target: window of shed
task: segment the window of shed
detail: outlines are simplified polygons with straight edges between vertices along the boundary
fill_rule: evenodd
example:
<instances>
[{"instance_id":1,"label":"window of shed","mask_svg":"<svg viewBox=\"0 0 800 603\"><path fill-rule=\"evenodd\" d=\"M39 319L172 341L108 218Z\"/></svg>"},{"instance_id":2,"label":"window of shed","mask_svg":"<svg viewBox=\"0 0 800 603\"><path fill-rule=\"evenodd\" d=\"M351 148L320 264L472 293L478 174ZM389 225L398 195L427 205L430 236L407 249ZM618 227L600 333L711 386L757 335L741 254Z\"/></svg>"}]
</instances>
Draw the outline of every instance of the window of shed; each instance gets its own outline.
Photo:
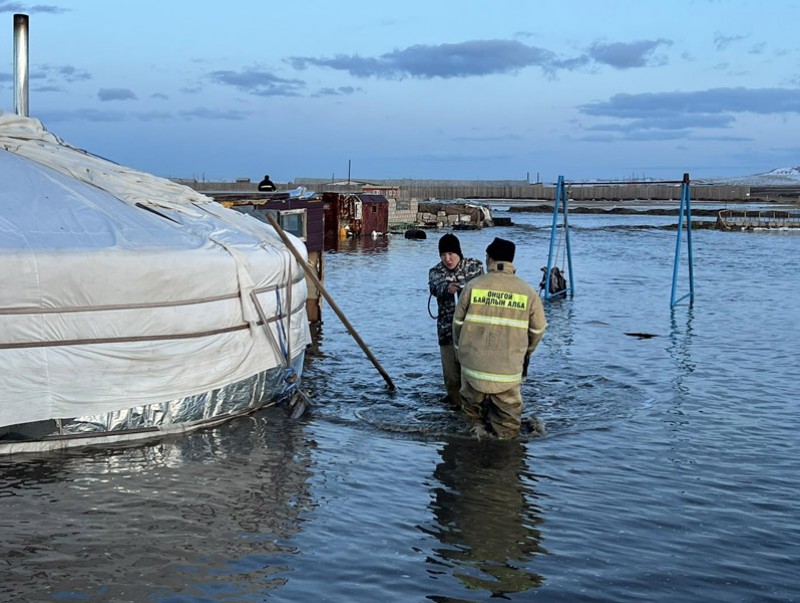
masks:
<instances>
[{"instance_id":1,"label":"window of shed","mask_svg":"<svg viewBox=\"0 0 800 603\"><path fill-rule=\"evenodd\" d=\"M307 237L306 220L306 213L303 209L297 212L280 212L280 223L282 228L286 231L305 241Z\"/></svg>"}]
</instances>

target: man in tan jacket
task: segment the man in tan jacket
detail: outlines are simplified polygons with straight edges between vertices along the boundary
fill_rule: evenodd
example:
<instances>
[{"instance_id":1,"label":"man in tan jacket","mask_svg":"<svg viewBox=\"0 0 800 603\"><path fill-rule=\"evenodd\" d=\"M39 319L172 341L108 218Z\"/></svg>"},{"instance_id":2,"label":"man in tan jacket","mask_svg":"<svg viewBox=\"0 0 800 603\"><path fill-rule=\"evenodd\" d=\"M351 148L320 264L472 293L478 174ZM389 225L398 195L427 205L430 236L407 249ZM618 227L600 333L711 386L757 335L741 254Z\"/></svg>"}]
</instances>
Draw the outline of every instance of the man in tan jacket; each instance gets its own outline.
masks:
<instances>
[{"instance_id":1,"label":"man in tan jacket","mask_svg":"<svg viewBox=\"0 0 800 603\"><path fill-rule=\"evenodd\" d=\"M468 420L484 428L501 439L516 437L520 432L522 407L521 382L526 373L529 358L543 336L547 325L543 305L537 292L527 283L516 275L514 266L515 244L496 237L486 249L487 274L471 280L463 290L456 308L453 325L453 337L458 360L461 365L461 393L462 409Z\"/></svg>"}]
</instances>

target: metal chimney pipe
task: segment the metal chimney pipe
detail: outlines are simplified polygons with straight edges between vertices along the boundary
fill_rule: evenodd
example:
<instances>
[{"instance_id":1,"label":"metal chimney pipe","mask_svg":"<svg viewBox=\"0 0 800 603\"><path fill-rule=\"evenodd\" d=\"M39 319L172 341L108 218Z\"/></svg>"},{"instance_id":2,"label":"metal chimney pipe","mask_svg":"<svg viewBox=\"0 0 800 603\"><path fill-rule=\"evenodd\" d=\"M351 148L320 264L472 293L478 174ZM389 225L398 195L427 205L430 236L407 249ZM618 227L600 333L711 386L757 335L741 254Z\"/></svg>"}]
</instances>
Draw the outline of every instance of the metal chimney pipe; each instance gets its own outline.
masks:
<instances>
[{"instance_id":1,"label":"metal chimney pipe","mask_svg":"<svg viewBox=\"0 0 800 603\"><path fill-rule=\"evenodd\" d=\"M14 14L14 109L16 114L27 117L29 113L28 90L29 71L28 26L29 20L28 15L22 14Z\"/></svg>"}]
</instances>

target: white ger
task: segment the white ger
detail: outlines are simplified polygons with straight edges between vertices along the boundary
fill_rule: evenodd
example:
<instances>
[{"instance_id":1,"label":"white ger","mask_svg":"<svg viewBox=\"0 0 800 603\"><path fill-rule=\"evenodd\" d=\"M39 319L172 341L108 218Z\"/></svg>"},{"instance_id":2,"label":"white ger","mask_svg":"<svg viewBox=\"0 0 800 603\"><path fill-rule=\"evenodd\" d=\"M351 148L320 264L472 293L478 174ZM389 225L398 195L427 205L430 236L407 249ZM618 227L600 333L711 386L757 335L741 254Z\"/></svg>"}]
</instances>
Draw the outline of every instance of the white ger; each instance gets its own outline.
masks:
<instances>
[{"instance_id":1,"label":"white ger","mask_svg":"<svg viewBox=\"0 0 800 603\"><path fill-rule=\"evenodd\" d=\"M80 446L142 440L213 425L260 407L297 390L305 349L311 340L306 313L307 289L303 269L270 225L221 205L191 189L162 178L131 170L77 149L45 130L40 121L20 115L0 112L0 420L0 454L36 452ZM292 236L291 243L304 255L304 244Z\"/></svg>"}]
</instances>

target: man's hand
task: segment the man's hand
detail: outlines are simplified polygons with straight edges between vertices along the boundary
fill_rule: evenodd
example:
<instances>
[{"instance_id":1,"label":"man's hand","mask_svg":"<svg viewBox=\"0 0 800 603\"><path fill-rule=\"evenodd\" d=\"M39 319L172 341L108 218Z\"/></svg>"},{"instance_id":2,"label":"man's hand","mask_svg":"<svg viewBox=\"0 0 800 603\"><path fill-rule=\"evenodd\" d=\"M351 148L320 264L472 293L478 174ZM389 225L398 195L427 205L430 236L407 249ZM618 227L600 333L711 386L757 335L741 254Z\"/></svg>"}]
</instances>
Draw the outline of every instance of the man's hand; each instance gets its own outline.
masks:
<instances>
[{"instance_id":1,"label":"man's hand","mask_svg":"<svg viewBox=\"0 0 800 603\"><path fill-rule=\"evenodd\" d=\"M461 287L456 283L450 283L448 286L447 292L451 295L455 295L461 291Z\"/></svg>"},{"instance_id":2,"label":"man's hand","mask_svg":"<svg viewBox=\"0 0 800 603\"><path fill-rule=\"evenodd\" d=\"M527 378L528 374L528 370L530 359L530 354L526 353L524 357L522 375L523 379Z\"/></svg>"}]
</instances>

